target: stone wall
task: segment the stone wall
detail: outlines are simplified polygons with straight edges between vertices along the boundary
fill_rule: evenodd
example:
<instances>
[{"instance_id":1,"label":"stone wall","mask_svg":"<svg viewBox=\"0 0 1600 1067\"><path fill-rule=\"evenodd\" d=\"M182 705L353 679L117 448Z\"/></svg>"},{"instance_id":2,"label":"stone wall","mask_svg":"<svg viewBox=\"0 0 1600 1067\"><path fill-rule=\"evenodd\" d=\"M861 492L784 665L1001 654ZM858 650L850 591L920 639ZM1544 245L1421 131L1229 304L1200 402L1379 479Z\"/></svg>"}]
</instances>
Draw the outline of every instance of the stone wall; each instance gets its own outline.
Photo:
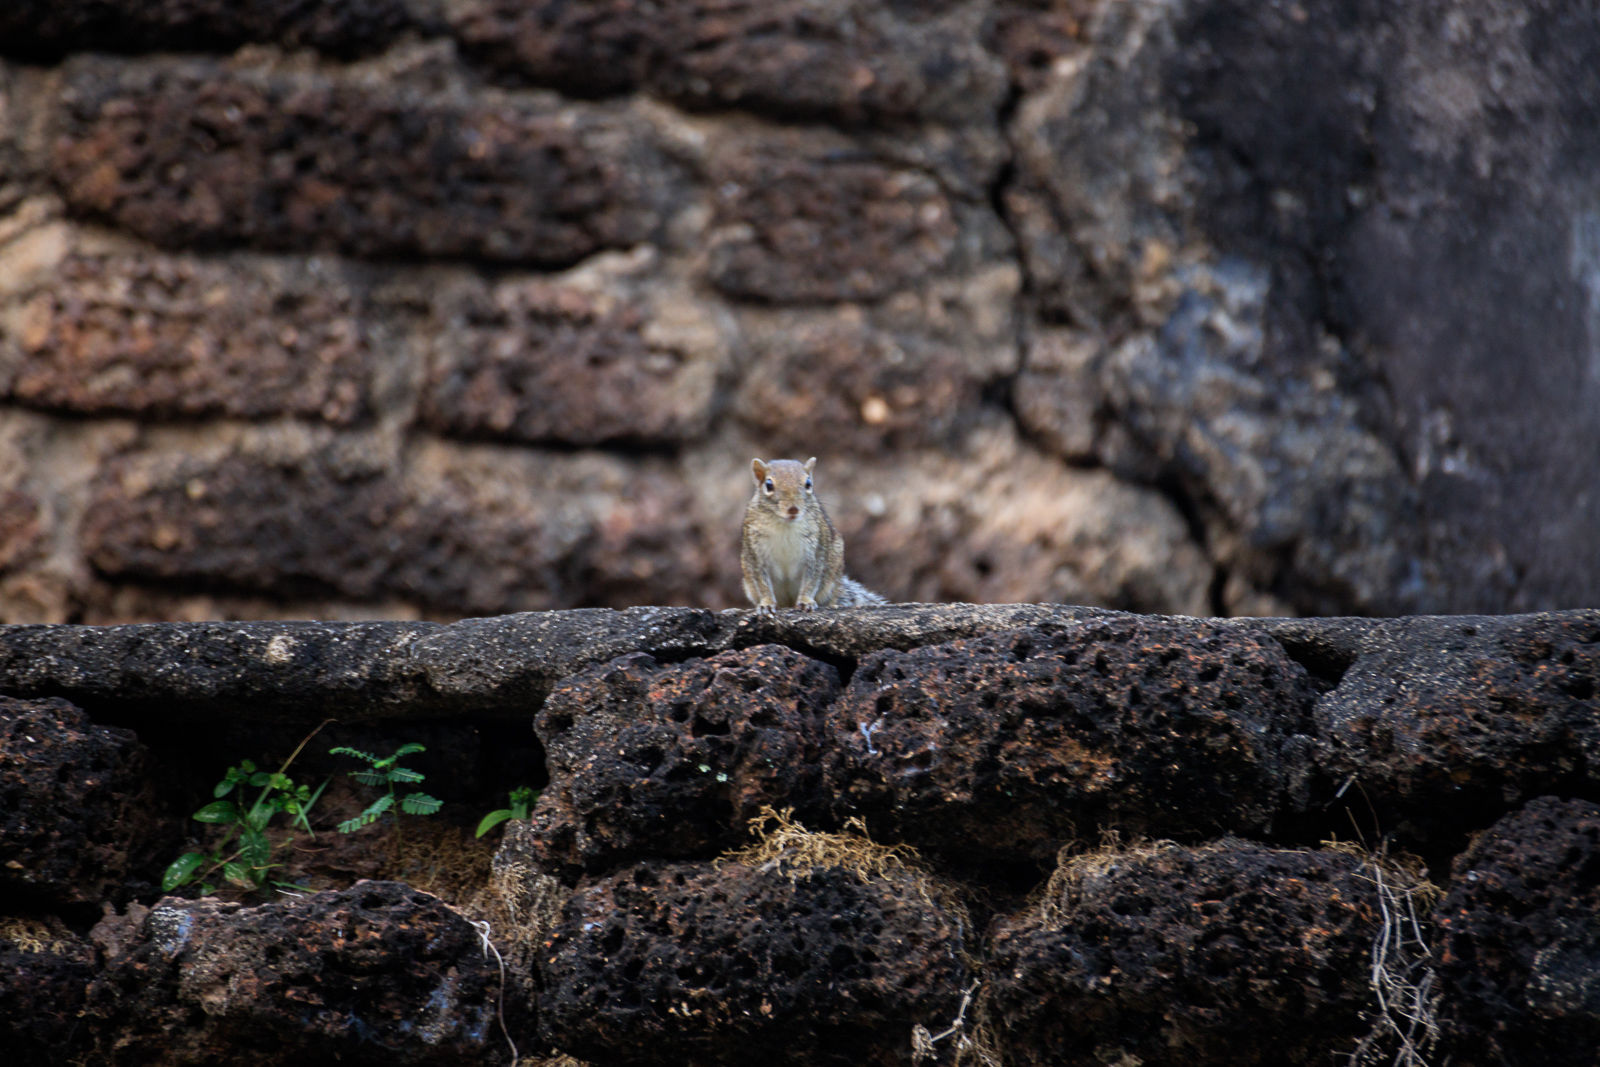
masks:
<instances>
[{"instance_id":1,"label":"stone wall","mask_svg":"<svg viewBox=\"0 0 1600 1067\"><path fill-rule=\"evenodd\" d=\"M392 1063L511 1063L673 1064L1218 1064L1591 1065L1600 1031L1600 612L1359 620L1170 618L1045 605L946 605L780 615L659 608L557 612L458 622L238 623L0 627L0 1042L17 1064ZM492 862L448 899L393 879L342 881L287 895L161 895L160 869L208 830L189 820L221 768L248 753L285 754L325 715L352 745L383 752L394 737L429 742L414 764L455 808L477 815L519 781L542 789L529 817L507 823ZM333 815L314 811L315 844L296 834L296 851L328 850ZM327 733L294 764L297 781L316 781Z\"/></svg>"},{"instance_id":2,"label":"stone wall","mask_svg":"<svg viewBox=\"0 0 1600 1067\"><path fill-rule=\"evenodd\" d=\"M1460 0L1414 9L1362 0L1019 0L558 3L541 0L113 0L11 0L0 13L0 619L93 621L217 617L441 617L587 605L736 603L736 531L752 455L821 455L820 484L849 543L851 571L897 600L1060 601L1197 614L1497 611L1592 604L1600 594L1600 497L1592 489L1600 439L1600 215L1591 180L1600 150L1600 32L1577 4Z\"/></svg>"}]
</instances>

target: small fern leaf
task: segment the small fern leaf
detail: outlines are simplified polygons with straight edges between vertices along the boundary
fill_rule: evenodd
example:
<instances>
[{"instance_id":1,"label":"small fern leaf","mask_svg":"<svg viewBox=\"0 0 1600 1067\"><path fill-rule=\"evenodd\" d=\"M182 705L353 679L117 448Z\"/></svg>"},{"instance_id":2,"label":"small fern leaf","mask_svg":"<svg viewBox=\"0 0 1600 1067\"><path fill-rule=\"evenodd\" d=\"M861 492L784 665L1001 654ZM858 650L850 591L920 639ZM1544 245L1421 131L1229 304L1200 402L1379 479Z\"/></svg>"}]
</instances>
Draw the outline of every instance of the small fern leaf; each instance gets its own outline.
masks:
<instances>
[{"instance_id":1,"label":"small fern leaf","mask_svg":"<svg viewBox=\"0 0 1600 1067\"><path fill-rule=\"evenodd\" d=\"M409 814L418 815L426 815L436 813L442 806L442 800L421 793L411 793L401 800L401 810Z\"/></svg>"},{"instance_id":2,"label":"small fern leaf","mask_svg":"<svg viewBox=\"0 0 1600 1067\"><path fill-rule=\"evenodd\" d=\"M342 821L337 828L342 833L350 833L365 827L376 821L393 806L394 801L392 796L386 794L375 801L361 813L353 818Z\"/></svg>"},{"instance_id":3,"label":"small fern leaf","mask_svg":"<svg viewBox=\"0 0 1600 1067\"><path fill-rule=\"evenodd\" d=\"M388 773L389 779L395 782L406 783L416 783L425 779L425 774L408 768L394 767Z\"/></svg>"},{"instance_id":4,"label":"small fern leaf","mask_svg":"<svg viewBox=\"0 0 1600 1067\"><path fill-rule=\"evenodd\" d=\"M360 759L370 764L375 764L379 762L379 758L370 753L347 746L340 746L329 749L329 755L345 755Z\"/></svg>"},{"instance_id":5,"label":"small fern leaf","mask_svg":"<svg viewBox=\"0 0 1600 1067\"><path fill-rule=\"evenodd\" d=\"M370 770L349 771L349 775L364 785L379 787L386 786L388 779L384 774Z\"/></svg>"},{"instance_id":6,"label":"small fern leaf","mask_svg":"<svg viewBox=\"0 0 1600 1067\"><path fill-rule=\"evenodd\" d=\"M390 758L392 760L398 760L403 757L412 754L426 751L425 745L413 742L402 745Z\"/></svg>"}]
</instances>

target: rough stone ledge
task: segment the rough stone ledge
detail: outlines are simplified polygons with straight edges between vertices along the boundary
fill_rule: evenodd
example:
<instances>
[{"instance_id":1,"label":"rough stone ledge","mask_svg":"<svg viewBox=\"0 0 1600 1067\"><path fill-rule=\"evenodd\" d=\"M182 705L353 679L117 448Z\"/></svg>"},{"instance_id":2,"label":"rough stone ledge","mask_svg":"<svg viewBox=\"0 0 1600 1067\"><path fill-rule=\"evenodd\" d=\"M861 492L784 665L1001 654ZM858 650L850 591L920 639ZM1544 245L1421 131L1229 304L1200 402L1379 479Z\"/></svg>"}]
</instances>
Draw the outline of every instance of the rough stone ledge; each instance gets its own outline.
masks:
<instances>
[{"instance_id":1,"label":"rough stone ledge","mask_svg":"<svg viewBox=\"0 0 1600 1067\"><path fill-rule=\"evenodd\" d=\"M207 622L134 624L118 626L0 625L0 693L18 697L60 696L90 706L109 704L174 720L212 715L221 701L239 713L296 720L336 708L346 721L422 718L461 714L494 718L528 716L561 679L625 653L644 652L667 662L764 644L780 644L847 667L874 651L911 649L1023 627L1064 627L1092 619L1127 617L1126 613L1069 605L904 604L890 607L786 614L766 620L747 612L658 607L556 611L469 619L451 624L411 622ZM1391 673L1404 662L1437 678L1468 669L1472 649L1510 642L1535 631L1568 629L1588 644L1600 633L1600 608L1505 616L1423 616L1394 619L1328 618L1193 620L1195 627L1205 624L1263 632L1276 640L1321 684L1331 689L1365 659Z\"/></svg>"}]
</instances>

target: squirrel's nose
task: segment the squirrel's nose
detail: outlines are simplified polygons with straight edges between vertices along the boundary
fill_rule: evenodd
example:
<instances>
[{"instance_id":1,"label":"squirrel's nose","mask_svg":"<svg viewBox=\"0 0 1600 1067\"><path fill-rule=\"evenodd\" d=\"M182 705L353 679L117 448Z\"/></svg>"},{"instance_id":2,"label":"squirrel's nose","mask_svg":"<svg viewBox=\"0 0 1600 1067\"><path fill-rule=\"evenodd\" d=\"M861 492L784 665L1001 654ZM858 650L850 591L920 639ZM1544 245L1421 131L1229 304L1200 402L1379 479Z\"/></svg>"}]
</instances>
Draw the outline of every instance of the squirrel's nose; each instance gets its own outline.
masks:
<instances>
[{"instance_id":1,"label":"squirrel's nose","mask_svg":"<svg viewBox=\"0 0 1600 1067\"><path fill-rule=\"evenodd\" d=\"M800 507L792 505L787 510L790 517L797 517L800 512Z\"/></svg>"}]
</instances>

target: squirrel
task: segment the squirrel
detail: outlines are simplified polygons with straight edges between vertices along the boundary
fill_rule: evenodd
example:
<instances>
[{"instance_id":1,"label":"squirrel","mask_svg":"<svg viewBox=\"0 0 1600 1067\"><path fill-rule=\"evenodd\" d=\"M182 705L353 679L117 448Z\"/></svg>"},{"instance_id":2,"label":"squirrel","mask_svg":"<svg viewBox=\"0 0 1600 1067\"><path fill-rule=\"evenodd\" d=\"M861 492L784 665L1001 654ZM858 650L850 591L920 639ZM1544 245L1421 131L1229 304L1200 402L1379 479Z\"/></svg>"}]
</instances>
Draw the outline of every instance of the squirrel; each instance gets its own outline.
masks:
<instances>
[{"instance_id":1,"label":"squirrel","mask_svg":"<svg viewBox=\"0 0 1600 1067\"><path fill-rule=\"evenodd\" d=\"M756 487L743 519L741 558L744 592L759 614L769 614L779 607L796 607L807 612L818 607L847 607L885 604L886 599L843 575L844 543L813 490L812 471L817 461L814 456L803 464L795 460L753 461L751 467Z\"/></svg>"}]
</instances>

